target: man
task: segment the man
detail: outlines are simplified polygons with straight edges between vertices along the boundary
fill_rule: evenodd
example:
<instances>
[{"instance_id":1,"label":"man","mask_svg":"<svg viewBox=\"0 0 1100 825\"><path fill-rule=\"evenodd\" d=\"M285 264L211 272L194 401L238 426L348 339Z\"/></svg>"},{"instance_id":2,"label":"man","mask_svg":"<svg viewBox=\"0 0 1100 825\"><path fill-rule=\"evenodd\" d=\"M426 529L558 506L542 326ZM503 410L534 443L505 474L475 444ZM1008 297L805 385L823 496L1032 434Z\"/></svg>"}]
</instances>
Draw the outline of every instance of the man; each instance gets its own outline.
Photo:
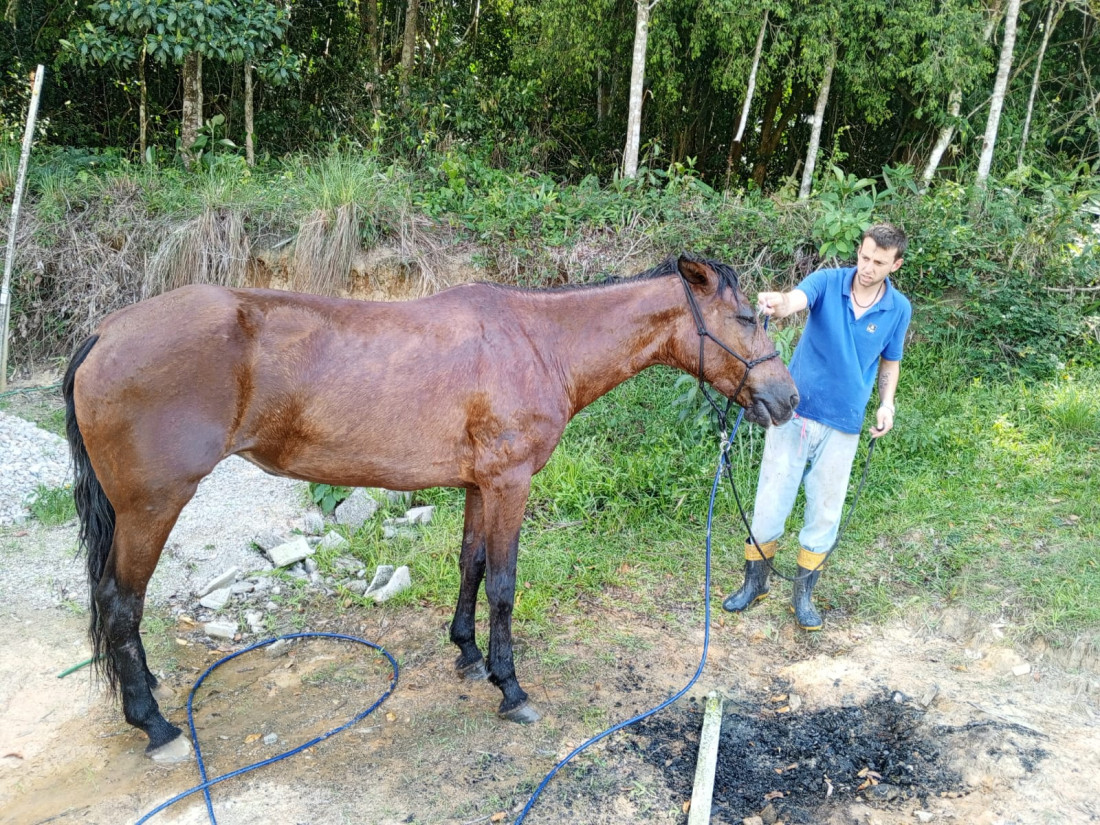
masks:
<instances>
[{"instance_id":1,"label":"man","mask_svg":"<svg viewBox=\"0 0 1100 825\"><path fill-rule=\"evenodd\" d=\"M745 579L741 588L723 602L726 610L739 613L767 594L770 565L801 484L805 484L805 519L799 538L798 574L793 585L792 608L799 626L806 630L819 630L823 622L811 599L825 557L835 542L866 407L877 375L879 403L871 436L878 439L894 426L895 398L905 334L911 317L911 303L890 283L889 276L901 267L908 240L902 230L884 222L865 230L854 267L817 270L789 292L761 292L758 297L760 312L780 319L809 308L809 317L789 366L801 398L793 420L767 430L751 528L760 550L749 539L745 546Z\"/></svg>"}]
</instances>

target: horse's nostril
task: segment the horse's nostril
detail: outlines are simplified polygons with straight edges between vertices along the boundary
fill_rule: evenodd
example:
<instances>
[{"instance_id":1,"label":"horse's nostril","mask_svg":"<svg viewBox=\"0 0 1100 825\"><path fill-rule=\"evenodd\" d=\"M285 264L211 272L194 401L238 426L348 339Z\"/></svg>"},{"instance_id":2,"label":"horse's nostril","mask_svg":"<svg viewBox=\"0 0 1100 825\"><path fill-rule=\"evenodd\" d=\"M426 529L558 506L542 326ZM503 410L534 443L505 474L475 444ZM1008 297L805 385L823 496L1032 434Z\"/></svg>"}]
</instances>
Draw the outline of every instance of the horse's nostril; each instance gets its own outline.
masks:
<instances>
[{"instance_id":1,"label":"horse's nostril","mask_svg":"<svg viewBox=\"0 0 1100 825\"><path fill-rule=\"evenodd\" d=\"M791 395L790 400L790 408L793 410L797 408L800 399L797 392Z\"/></svg>"}]
</instances>

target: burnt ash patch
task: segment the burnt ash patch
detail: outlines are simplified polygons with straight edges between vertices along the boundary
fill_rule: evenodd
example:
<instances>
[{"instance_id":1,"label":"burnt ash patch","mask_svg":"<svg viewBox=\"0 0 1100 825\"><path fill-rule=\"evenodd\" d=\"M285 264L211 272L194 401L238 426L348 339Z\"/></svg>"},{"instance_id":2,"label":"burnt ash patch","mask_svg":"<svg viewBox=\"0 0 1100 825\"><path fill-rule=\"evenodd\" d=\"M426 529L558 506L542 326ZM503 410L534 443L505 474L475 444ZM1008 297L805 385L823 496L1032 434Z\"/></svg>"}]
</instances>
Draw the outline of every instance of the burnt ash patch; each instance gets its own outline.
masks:
<instances>
[{"instance_id":1,"label":"burnt ash patch","mask_svg":"<svg viewBox=\"0 0 1100 825\"><path fill-rule=\"evenodd\" d=\"M1040 748L1025 746L1005 731L1031 736L1036 735L1015 725L981 721L957 727L932 726L924 722L924 710L901 695L884 692L862 705L826 708L815 712L779 712L785 696L772 694L726 706L718 752L711 822L738 823L771 805L782 821L795 825L825 821L834 806L860 800L875 807L898 807L913 799L924 805L930 797L965 794L966 787L949 754L957 750L1010 753L1030 773L1048 754ZM632 737L620 745L663 770L673 793L683 799L691 798L703 708L693 700L691 707L666 710L631 727Z\"/></svg>"}]
</instances>

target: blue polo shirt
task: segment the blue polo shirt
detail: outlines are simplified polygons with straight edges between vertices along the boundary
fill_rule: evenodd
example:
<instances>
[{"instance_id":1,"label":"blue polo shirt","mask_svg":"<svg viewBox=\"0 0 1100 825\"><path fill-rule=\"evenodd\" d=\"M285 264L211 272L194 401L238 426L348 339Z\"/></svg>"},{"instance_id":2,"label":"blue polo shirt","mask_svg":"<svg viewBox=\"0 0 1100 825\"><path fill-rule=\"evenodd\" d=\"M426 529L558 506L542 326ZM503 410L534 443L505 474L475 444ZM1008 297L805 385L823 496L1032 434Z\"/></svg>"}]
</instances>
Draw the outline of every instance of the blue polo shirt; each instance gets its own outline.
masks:
<instances>
[{"instance_id":1,"label":"blue polo shirt","mask_svg":"<svg viewBox=\"0 0 1100 825\"><path fill-rule=\"evenodd\" d=\"M809 275L796 288L808 296L809 317L789 366L800 396L797 414L849 433L860 433L866 408L875 382L880 358L893 361L902 360L905 334L911 318L911 303L886 280L886 291L880 301L856 320L850 301L851 284L856 267L819 270Z\"/></svg>"}]
</instances>

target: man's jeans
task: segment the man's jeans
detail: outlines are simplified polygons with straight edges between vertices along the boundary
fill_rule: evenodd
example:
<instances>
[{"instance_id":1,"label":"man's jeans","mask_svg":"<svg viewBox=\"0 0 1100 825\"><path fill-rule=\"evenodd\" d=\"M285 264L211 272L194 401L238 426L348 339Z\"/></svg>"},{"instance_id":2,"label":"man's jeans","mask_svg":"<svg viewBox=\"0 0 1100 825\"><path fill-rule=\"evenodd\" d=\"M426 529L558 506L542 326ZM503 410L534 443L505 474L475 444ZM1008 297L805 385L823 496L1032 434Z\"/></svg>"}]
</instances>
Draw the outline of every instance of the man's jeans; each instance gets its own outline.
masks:
<instances>
[{"instance_id":1,"label":"man's jeans","mask_svg":"<svg viewBox=\"0 0 1100 825\"><path fill-rule=\"evenodd\" d=\"M832 546L838 531L852 466L860 435L845 433L813 420L796 416L787 423L767 429L752 521L752 533L759 544L779 539L783 533L800 485L804 482L806 499L804 525L799 535L801 546L814 553L826 553Z\"/></svg>"}]
</instances>

